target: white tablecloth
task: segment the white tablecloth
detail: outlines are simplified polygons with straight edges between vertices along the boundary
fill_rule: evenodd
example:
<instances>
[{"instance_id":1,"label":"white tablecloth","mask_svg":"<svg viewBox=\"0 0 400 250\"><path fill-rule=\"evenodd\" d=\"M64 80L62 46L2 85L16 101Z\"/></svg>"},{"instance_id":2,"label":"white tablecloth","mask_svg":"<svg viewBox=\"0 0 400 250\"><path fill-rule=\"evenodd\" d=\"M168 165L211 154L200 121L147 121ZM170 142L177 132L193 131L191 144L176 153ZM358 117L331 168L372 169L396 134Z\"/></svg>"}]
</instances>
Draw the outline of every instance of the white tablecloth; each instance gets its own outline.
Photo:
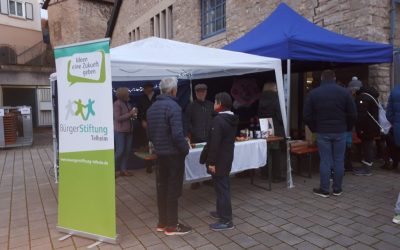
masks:
<instances>
[{"instance_id":1,"label":"white tablecloth","mask_svg":"<svg viewBox=\"0 0 400 250\"><path fill-rule=\"evenodd\" d=\"M255 169L266 165L267 157L267 143L265 139L261 139L257 140L251 140L243 142L235 142L234 158L231 173L235 173L243 171L249 169ZM191 149L185 160L185 181L189 182L197 180L208 179L211 177L207 174L205 165L200 164L199 160L202 148L194 148L196 149Z\"/></svg>"}]
</instances>

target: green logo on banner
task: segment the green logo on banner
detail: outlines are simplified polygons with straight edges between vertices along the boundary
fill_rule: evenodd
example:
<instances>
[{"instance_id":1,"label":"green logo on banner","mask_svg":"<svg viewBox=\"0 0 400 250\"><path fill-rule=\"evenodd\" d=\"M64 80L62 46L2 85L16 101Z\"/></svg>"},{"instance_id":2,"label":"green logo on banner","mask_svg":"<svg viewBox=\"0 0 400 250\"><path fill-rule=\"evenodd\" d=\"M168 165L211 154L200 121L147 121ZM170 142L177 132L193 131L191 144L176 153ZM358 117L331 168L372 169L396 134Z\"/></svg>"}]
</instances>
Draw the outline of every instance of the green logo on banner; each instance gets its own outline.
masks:
<instances>
[{"instance_id":1,"label":"green logo on banner","mask_svg":"<svg viewBox=\"0 0 400 250\"><path fill-rule=\"evenodd\" d=\"M105 52L102 50L88 53L77 53L72 55L71 60L68 61L67 79L70 84L70 86L76 83L104 83L106 78L105 65Z\"/></svg>"},{"instance_id":2,"label":"green logo on banner","mask_svg":"<svg viewBox=\"0 0 400 250\"><path fill-rule=\"evenodd\" d=\"M70 115L77 116L82 118L82 120L86 121L88 120L90 116L95 116L95 111L93 107L95 102L96 101L89 98L87 102L87 104L83 104L81 99L80 99L73 101L69 100L68 103L65 108L66 108L66 116L65 118L67 121ZM85 114L84 110L85 111L87 112Z\"/></svg>"}]
</instances>

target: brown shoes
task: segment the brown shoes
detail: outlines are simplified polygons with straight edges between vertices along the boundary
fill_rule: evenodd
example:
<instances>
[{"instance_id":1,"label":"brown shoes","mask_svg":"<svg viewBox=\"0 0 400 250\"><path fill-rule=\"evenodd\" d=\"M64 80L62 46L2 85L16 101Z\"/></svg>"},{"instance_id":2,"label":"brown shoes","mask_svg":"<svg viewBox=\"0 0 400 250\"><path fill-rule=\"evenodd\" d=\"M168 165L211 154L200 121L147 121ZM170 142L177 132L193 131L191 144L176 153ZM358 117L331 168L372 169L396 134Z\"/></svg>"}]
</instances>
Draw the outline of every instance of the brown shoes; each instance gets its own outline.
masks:
<instances>
[{"instance_id":1,"label":"brown shoes","mask_svg":"<svg viewBox=\"0 0 400 250\"><path fill-rule=\"evenodd\" d=\"M124 177L128 177L133 176L132 174L127 171L121 171L120 174L120 176Z\"/></svg>"}]
</instances>

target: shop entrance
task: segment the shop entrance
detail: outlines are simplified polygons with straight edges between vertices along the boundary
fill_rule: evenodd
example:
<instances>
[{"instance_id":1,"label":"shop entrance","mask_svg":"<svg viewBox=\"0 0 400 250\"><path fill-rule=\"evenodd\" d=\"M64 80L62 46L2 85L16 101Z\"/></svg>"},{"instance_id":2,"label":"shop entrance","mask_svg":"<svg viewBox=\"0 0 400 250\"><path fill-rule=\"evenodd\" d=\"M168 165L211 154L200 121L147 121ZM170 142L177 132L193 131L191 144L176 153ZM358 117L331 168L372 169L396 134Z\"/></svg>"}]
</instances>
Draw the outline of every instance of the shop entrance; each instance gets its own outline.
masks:
<instances>
[{"instance_id":1,"label":"shop entrance","mask_svg":"<svg viewBox=\"0 0 400 250\"><path fill-rule=\"evenodd\" d=\"M30 106L32 107L32 111L33 125L35 128L37 125L37 115L36 90L35 88L9 88L3 87L3 106Z\"/></svg>"}]
</instances>

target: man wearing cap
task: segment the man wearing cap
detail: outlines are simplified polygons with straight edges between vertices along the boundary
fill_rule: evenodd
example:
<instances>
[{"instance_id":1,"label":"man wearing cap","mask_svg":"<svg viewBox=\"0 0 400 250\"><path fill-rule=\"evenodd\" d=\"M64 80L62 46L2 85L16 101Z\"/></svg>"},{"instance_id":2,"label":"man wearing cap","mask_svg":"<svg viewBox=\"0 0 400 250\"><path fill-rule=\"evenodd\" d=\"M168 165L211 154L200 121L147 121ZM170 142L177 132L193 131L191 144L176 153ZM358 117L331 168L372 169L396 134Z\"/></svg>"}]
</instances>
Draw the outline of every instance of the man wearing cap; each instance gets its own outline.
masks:
<instances>
[{"instance_id":1,"label":"man wearing cap","mask_svg":"<svg viewBox=\"0 0 400 250\"><path fill-rule=\"evenodd\" d=\"M206 142L208 135L208 133L214 111L214 105L210 100L206 100L207 92L207 85L203 84L197 84L195 87L196 100L189 104L186 110L184 120L185 134L190 138L192 143ZM191 187L195 189L199 187L199 183L193 183Z\"/></svg>"}]
</instances>

